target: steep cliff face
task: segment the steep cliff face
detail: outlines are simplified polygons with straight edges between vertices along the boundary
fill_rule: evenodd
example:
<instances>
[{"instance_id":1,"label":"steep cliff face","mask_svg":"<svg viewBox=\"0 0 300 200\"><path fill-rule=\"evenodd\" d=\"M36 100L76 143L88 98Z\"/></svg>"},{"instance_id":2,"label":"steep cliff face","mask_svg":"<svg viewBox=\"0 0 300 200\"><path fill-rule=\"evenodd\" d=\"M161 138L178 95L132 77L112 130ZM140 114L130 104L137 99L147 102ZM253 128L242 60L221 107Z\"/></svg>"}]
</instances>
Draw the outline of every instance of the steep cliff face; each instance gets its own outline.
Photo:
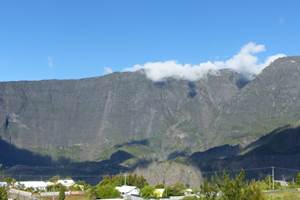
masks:
<instances>
[{"instance_id":1,"label":"steep cliff face","mask_svg":"<svg viewBox=\"0 0 300 200\"><path fill-rule=\"evenodd\" d=\"M179 81L170 79L163 82L153 82L147 79L143 72L127 73L117 73L103 77L78 80L60 80L38 81L7 82L0 84L0 114L1 136L16 145L27 149L50 150L54 148L63 149L75 147L89 153L83 154L89 158L94 158L93 150L98 151L104 148L128 141L156 137L166 138L165 145L174 147L194 146L199 145L200 141L195 140L195 136L201 136L216 116L222 103L227 101L238 92L239 75L230 71L222 71L219 76L210 76L198 82ZM182 142L175 144L176 139Z\"/></svg>"},{"instance_id":2,"label":"steep cliff face","mask_svg":"<svg viewBox=\"0 0 300 200\"><path fill-rule=\"evenodd\" d=\"M248 83L241 74L228 70L222 70L217 74L211 74L201 80L193 82L182 80L169 79L161 82L154 82L146 78L143 71L128 73L116 73L101 77L76 80L59 80L8 82L0 83L0 136L7 141L19 147L52 155L64 155L73 159L90 160L99 158L99 153L116 145L146 139L150 141L150 147L161 158L165 158L174 151L194 151L207 149L222 144L240 143L247 144L271 130L286 124L293 123L299 119L300 101L300 57L289 57L277 60L266 69L252 81Z\"/></svg>"}]
</instances>

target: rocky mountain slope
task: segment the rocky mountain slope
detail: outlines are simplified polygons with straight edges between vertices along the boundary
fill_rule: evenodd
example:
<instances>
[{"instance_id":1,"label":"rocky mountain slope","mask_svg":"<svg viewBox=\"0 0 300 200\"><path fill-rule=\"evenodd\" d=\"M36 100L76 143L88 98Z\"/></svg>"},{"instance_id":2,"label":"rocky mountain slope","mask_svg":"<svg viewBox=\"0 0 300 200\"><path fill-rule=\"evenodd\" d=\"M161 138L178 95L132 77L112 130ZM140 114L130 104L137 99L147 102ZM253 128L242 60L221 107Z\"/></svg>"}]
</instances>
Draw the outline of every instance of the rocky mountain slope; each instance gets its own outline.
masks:
<instances>
[{"instance_id":1,"label":"rocky mountain slope","mask_svg":"<svg viewBox=\"0 0 300 200\"><path fill-rule=\"evenodd\" d=\"M196 152L188 157L189 162L199 167L202 172L211 171L233 170L242 169L258 169L247 171L247 175L252 178L257 177L261 177L264 175L269 175L271 171L271 166L275 166L277 169L277 175L284 176L287 178L293 178L297 170L289 170L292 169L299 169L300 163L300 127L286 126L274 130L265 136L246 146L247 147L224 145L226 146L221 146L202 152ZM278 177L280 180L282 177Z\"/></svg>"},{"instance_id":2,"label":"rocky mountain slope","mask_svg":"<svg viewBox=\"0 0 300 200\"><path fill-rule=\"evenodd\" d=\"M49 155L56 158L59 154L75 160L94 160L101 159L122 148L138 157L147 157L165 159L177 152L185 152L189 154L223 144L248 144L278 127L297 122L300 118L300 57L288 57L276 60L252 81L248 82L241 74L228 70L222 70L217 74L210 74L198 81L193 82L182 80L169 79L161 82L153 82L146 77L143 71L129 73L116 73L101 77L76 80L58 80L7 82L0 83L0 134L3 139L18 147ZM142 141L147 141L147 145L138 143Z\"/></svg>"},{"instance_id":3,"label":"rocky mountain slope","mask_svg":"<svg viewBox=\"0 0 300 200\"><path fill-rule=\"evenodd\" d=\"M280 127L297 122L300 118L300 100L300 57L285 57L277 60L268 67L250 83L241 90L239 94L234 97L229 104L225 105L224 109L215 122L218 131L220 134L227 133L230 139L234 138L238 141L243 143L248 144L250 140L255 139L279 127Z\"/></svg>"}]
</instances>

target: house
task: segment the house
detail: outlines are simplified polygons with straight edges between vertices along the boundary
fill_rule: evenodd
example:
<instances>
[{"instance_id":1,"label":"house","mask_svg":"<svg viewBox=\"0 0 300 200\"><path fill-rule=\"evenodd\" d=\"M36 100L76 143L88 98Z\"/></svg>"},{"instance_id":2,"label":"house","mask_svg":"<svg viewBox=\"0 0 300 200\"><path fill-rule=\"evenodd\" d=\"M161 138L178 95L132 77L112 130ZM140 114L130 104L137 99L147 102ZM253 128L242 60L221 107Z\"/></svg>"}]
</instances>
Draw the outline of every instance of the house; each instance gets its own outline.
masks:
<instances>
[{"instance_id":1,"label":"house","mask_svg":"<svg viewBox=\"0 0 300 200\"><path fill-rule=\"evenodd\" d=\"M274 182L280 185L280 186L287 187L288 187L288 182L281 180L275 180Z\"/></svg>"},{"instance_id":2,"label":"house","mask_svg":"<svg viewBox=\"0 0 300 200\"><path fill-rule=\"evenodd\" d=\"M75 184L74 180L70 179L60 179L62 180L58 180L56 183L56 184L60 184L68 188L74 185Z\"/></svg>"},{"instance_id":3,"label":"house","mask_svg":"<svg viewBox=\"0 0 300 200\"><path fill-rule=\"evenodd\" d=\"M123 186L118 186L114 189L118 190L123 197L125 196L138 195L139 195L140 191L140 189L135 186L121 185Z\"/></svg>"},{"instance_id":4,"label":"house","mask_svg":"<svg viewBox=\"0 0 300 200\"><path fill-rule=\"evenodd\" d=\"M0 187L6 187L7 186L7 182L0 182Z\"/></svg>"},{"instance_id":5,"label":"house","mask_svg":"<svg viewBox=\"0 0 300 200\"><path fill-rule=\"evenodd\" d=\"M193 194L193 190L189 188L184 190L184 194L185 196L189 196Z\"/></svg>"},{"instance_id":6,"label":"house","mask_svg":"<svg viewBox=\"0 0 300 200\"><path fill-rule=\"evenodd\" d=\"M47 182L41 181L20 181L22 182L17 182L15 185L16 187L21 188L27 189L31 188L36 191L41 190L46 190L47 186Z\"/></svg>"},{"instance_id":7,"label":"house","mask_svg":"<svg viewBox=\"0 0 300 200\"><path fill-rule=\"evenodd\" d=\"M162 198L165 191L165 189L163 188L159 188L155 189L153 193L156 198Z\"/></svg>"}]
</instances>

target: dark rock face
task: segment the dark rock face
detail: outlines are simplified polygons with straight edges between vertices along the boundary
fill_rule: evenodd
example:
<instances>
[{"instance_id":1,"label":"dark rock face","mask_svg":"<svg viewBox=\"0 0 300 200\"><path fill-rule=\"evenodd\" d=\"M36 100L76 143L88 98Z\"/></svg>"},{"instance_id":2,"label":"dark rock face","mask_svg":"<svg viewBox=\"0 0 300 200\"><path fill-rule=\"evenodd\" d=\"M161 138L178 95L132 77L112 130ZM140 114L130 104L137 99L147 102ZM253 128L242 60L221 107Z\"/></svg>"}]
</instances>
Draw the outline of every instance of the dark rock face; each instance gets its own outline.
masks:
<instances>
[{"instance_id":1,"label":"dark rock face","mask_svg":"<svg viewBox=\"0 0 300 200\"><path fill-rule=\"evenodd\" d=\"M202 152L197 152L188 157L191 163L195 164L203 171L215 171L227 169L251 169L259 167L264 167L262 168L273 166L284 168L299 168L300 164L300 127L295 127L287 126L276 129L265 136L248 145L244 148L238 148L228 145L215 148ZM262 169L257 171L254 171L252 175L262 173ZM290 171L282 171L279 173L289 175ZM264 172L270 173L270 169Z\"/></svg>"},{"instance_id":2,"label":"dark rock face","mask_svg":"<svg viewBox=\"0 0 300 200\"><path fill-rule=\"evenodd\" d=\"M239 74L229 70L221 70L218 75L209 75L205 78L195 82L171 79L161 82L153 82L145 77L142 71L131 73L116 73L102 77L77 80L59 80L8 82L0 83L0 135L4 140L9 141L19 147L48 154L63 153L70 158L76 154L80 160L92 160L98 158L100 152L115 145L152 138L158 138L160 145L154 147L158 158L167 158L170 153L188 149L190 152L207 149L213 146L238 143L247 144L268 132L280 126L295 122L300 118L300 57L281 58L273 63L252 81L248 82Z\"/></svg>"}]
</instances>

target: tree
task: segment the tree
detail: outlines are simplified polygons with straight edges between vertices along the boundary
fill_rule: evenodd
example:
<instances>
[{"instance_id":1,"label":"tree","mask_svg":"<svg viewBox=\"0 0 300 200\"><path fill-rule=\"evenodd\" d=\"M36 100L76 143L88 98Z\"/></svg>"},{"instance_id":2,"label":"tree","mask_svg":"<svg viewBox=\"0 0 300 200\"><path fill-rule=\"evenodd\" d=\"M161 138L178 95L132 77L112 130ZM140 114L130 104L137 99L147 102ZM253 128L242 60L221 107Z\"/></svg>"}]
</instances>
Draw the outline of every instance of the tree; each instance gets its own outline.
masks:
<instances>
[{"instance_id":1,"label":"tree","mask_svg":"<svg viewBox=\"0 0 300 200\"><path fill-rule=\"evenodd\" d=\"M265 198L263 194L259 184L256 182L247 182L245 178L245 174L242 170L242 172L233 178L231 178L228 174L224 173L223 176L219 177L218 176L214 177L213 178L210 182L205 181L201 186L201 200L257 200L265 200Z\"/></svg>"},{"instance_id":2,"label":"tree","mask_svg":"<svg viewBox=\"0 0 300 200\"><path fill-rule=\"evenodd\" d=\"M58 200L59 199L60 200L65 200L65 191L66 191L64 187L60 187L59 194Z\"/></svg>"},{"instance_id":3,"label":"tree","mask_svg":"<svg viewBox=\"0 0 300 200\"><path fill-rule=\"evenodd\" d=\"M5 187L0 187L0 200L7 200L8 198L8 196L7 191Z\"/></svg>"},{"instance_id":4,"label":"tree","mask_svg":"<svg viewBox=\"0 0 300 200\"><path fill-rule=\"evenodd\" d=\"M104 185L111 184L109 185L119 186L125 184L125 178L126 180L126 185L130 185L135 186L139 188L143 188L145 185L149 185L148 184L146 180L143 176L139 176L135 174L129 174L129 175L125 177L124 175L109 176L105 176L101 182L100 181L100 185Z\"/></svg>"},{"instance_id":5,"label":"tree","mask_svg":"<svg viewBox=\"0 0 300 200\"><path fill-rule=\"evenodd\" d=\"M123 184L124 184L124 180L123 176L104 176L102 180L99 184L100 185L108 185L119 186Z\"/></svg>"},{"instance_id":6,"label":"tree","mask_svg":"<svg viewBox=\"0 0 300 200\"><path fill-rule=\"evenodd\" d=\"M208 200L216 200L218 195L218 188L216 184L206 181L204 181L202 185L200 187L201 194L203 195L203 199Z\"/></svg>"},{"instance_id":7,"label":"tree","mask_svg":"<svg viewBox=\"0 0 300 200\"><path fill-rule=\"evenodd\" d=\"M107 184L105 185L97 185L94 191L95 192L95 196L98 198L104 199L107 198L116 198L120 197L120 194L118 190L116 190L114 185Z\"/></svg>"},{"instance_id":8,"label":"tree","mask_svg":"<svg viewBox=\"0 0 300 200\"><path fill-rule=\"evenodd\" d=\"M228 174L224 174L221 180L218 181L219 187L222 194L222 200L240 200L242 199L242 195L243 189L246 185L245 180L245 174L246 173L242 172L240 174L235 177L236 178L231 179Z\"/></svg>"},{"instance_id":9,"label":"tree","mask_svg":"<svg viewBox=\"0 0 300 200\"><path fill-rule=\"evenodd\" d=\"M167 187L167 195L170 196L180 196L184 195L184 190L187 188L181 183L177 183L171 186Z\"/></svg>"},{"instance_id":10,"label":"tree","mask_svg":"<svg viewBox=\"0 0 300 200\"><path fill-rule=\"evenodd\" d=\"M90 187L91 189L91 185L90 185L84 181L78 181L76 184L80 186L83 186L83 189L84 191L89 189Z\"/></svg>"},{"instance_id":11,"label":"tree","mask_svg":"<svg viewBox=\"0 0 300 200\"><path fill-rule=\"evenodd\" d=\"M127 181L126 181L128 185L130 185L135 186L139 188L143 188L144 186L148 185L148 183L146 179L142 176L139 176L135 174L131 174L127 177Z\"/></svg>"},{"instance_id":12,"label":"tree","mask_svg":"<svg viewBox=\"0 0 300 200\"><path fill-rule=\"evenodd\" d=\"M300 172L298 172L296 176L296 180L294 181L296 181L296 185L300 186Z\"/></svg>"},{"instance_id":13,"label":"tree","mask_svg":"<svg viewBox=\"0 0 300 200\"><path fill-rule=\"evenodd\" d=\"M59 183L59 184L50 185L46 187L46 190L50 192L55 192L59 191L63 188L65 191L66 189L66 187Z\"/></svg>"},{"instance_id":14,"label":"tree","mask_svg":"<svg viewBox=\"0 0 300 200\"><path fill-rule=\"evenodd\" d=\"M48 180L51 182L56 183L59 179L60 181L60 176L57 175L52 177Z\"/></svg>"},{"instance_id":15,"label":"tree","mask_svg":"<svg viewBox=\"0 0 300 200\"><path fill-rule=\"evenodd\" d=\"M265 198L261 190L258 185L254 182L253 182L246 186L246 188L244 190L241 200L265 200Z\"/></svg>"},{"instance_id":16,"label":"tree","mask_svg":"<svg viewBox=\"0 0 300 200\"><path fill-rule=\"evenodd\" d=\"M13 186L16 182L16 180L15 179L10 177L6 177L5 179L4 177L4 181L10 186Z\"/></svg>"},{"instance_id":17,"label":"tree","mask_svg":"<svg viewBox=\"0 0 300 200\"><path fill-rule=\"evenodd\" d=\"M153 186L147 185L143 187L141 191L141 196L145 199L154 198L154 192L155 188Z\"/></svg>"}]
</instances>

